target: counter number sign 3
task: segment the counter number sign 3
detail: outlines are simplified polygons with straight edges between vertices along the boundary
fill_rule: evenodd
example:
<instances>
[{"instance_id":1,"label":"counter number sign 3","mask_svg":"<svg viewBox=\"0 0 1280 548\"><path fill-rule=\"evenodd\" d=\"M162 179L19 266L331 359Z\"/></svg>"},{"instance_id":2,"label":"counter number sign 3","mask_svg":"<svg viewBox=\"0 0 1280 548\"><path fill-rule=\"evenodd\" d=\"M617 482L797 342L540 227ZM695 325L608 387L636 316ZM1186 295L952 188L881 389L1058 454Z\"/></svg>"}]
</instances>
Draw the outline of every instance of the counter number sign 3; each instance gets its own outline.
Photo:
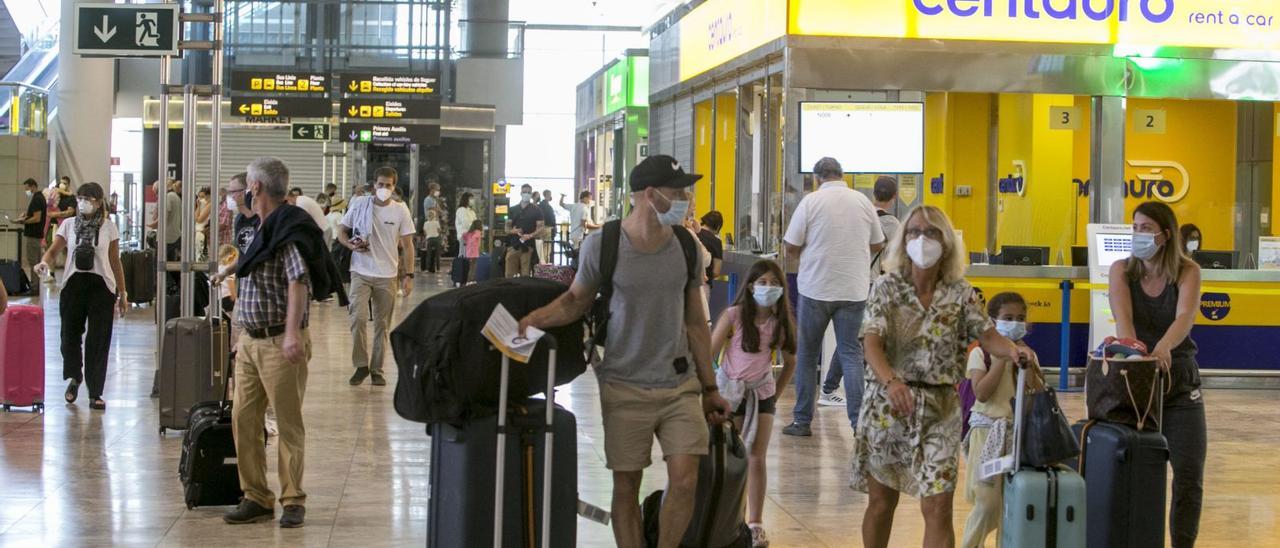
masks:
<instances>
[{"instance_id":1,"label":"counter number sign 3","mask_svg":"<svg viewBox=\"0 0 1280 548\"><path fill-rule=\"evenodd\" d=\"M75 12L75 28L73 52L82 56L122 57L126 56L143 57L173 56L178 54L179 4L140 4L126 5L104 4L77 4Z\"/></svg>"}]
</instances>

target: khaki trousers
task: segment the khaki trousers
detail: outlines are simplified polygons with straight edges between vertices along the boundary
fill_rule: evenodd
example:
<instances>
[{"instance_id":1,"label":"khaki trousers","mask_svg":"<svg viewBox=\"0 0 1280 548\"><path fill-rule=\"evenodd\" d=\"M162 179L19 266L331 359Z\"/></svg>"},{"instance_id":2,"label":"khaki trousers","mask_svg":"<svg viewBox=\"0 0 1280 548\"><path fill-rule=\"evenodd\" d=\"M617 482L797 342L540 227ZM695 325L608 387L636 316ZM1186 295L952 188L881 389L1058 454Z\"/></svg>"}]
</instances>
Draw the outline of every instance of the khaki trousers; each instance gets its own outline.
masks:
<instances>
[{"instance_id":1,"label":"khaki trousers","mask_svg":"<svg viewBox=\"0 0 1280 548\"><path fill-rule=\"evenodd\" d=\"M372 278L353 272L351 276L349 313L350 327L353 335L352 358L354 368L368 367L374 373L382 374L385 350L389 343L390 324L393 318L396 299L396 278ZM370 343L367 339L367 327L370 320L370 313L372 313L374 328L371 356L369 349Z\"/></svg>"},{"instance_id":2,"label":"khaki trousers","mask_svg":"<svg viewBox=\"0 0 1280 548\"><path fill-rule=\"evenodd\" d=\"M235 393L233 409L233 431L237 455L240 484L246 498L266 508L273 508L276 499L267 482L266 450L263 436L265 415L268 405L274 408L278 423L278 473L281 491L279 499L282 505L305 505L306 494L302 489L305 451L305 430L302 411L308 373L308 363L291 363L286 360L282 351L284 335L260 339L243 336L237 347L235 371ZM301 335L306 361L311 358L311 344L308 331L303 329Z\"/></svg>"},{"instance_id":3,"label":"khaki trousers","mask_svg":"<svg viewBox=\"0 0 1280 548\"><path fill-rule=\"evenodd\" d=\"M515 278L517 275L527 277L532 275L534 253L532 248L528 248L523 250L510 249L506 252L506 256L504 272L505 278Z\"/></svg>"}]
</instances>

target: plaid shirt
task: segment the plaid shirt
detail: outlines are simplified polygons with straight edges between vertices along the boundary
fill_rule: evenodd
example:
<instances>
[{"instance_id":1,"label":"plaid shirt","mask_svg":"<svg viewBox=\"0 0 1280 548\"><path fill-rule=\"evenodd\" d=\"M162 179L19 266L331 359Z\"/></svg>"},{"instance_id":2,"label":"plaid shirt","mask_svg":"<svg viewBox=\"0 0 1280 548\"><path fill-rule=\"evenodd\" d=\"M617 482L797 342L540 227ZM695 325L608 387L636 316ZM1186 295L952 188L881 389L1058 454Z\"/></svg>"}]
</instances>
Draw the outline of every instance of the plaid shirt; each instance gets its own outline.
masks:
<instances>
[{"instance_id":1,"label":"plaid shirt","mask_svg":"<svg viewBox=\"0 0 1280 548\"><path fill-rule=\"evenodd\" d=\"M277 252L274 258L261 264L246 277L238 279L239 293L236 308L240 325L246 329L262 329L286 325L288 300L288 285L290 281L300 281L307 285L307 301L302 311L302 328L308 325L310 295L309 281L306 265L295 245L290 244Z\"/></svg>"},{"instance_id":2,"label":"plaid shirt","mask_svg":"<svg viewBox=\"0 0 1280 548\"><path fill-rule=\"evenodd\" d=\"M218 211L219 245L235 244L232 238L234 216L235 212L227 208L225 200L219 202Z\"/></svg>"}]
</instances>

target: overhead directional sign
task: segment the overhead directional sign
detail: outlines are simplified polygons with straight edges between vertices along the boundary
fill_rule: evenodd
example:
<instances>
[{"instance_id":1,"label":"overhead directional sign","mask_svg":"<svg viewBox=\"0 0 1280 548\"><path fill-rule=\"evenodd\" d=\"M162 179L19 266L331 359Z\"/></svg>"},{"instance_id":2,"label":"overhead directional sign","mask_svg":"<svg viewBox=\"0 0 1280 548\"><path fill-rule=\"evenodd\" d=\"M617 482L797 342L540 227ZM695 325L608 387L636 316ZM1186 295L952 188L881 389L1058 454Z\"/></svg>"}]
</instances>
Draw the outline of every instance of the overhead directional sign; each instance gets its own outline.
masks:
<instances>
[{"instance_id":1,"label":"overhead directional sign","mask_svg":"<svg viewBox=\"0 0 1280 548\"><path fill-rule=\"evenodd\" d=\"M141 4L127 5L105 4L82 4L76 4L73 52L80 55L93 56L154 56L177 55L179 34L179 4Z\"/></svg>"},{"instance_id":2,"label":"overhead directional sign","mask_svg":"<svg viewBox=\"0 0 1280 548\"><path fill-rule=\"evenodd\" d=\"M332 104L330 99L326 98L296 97L255 97L233 96L231 102L232 115L247 116L321 117L328 117L332 115Z\"/></svg>"},{"instance_id":3,"label":"overhead directional sign","mask_svg":"<svg viewBox=\"0 0 1280 548\"><path fill-rule=\"evenodd\" d=\"M354 94L367 94L382 95L399 94L423 96L433 96L438 94L437 77L433 75L405 75L358 73L343 73L343 91Z\"/></svg>"},{"instance_id":4,"label":"overhead directional sign","mask_svg":"<svg viewBox=\"0 0 1280 548\"><path fill-rule=\"evenodd\" d=\"M329 91L329 78L328 74L283 72L236 71L231 74L231 87L233 91L325 93Z\"/></svg>"},{"instance_id":5,"label":"overhead directional sign","mask_svg":"<svg viewBox=\"0 0 1280 548\"><path fill-rule=\"evenodd\" d=\"M345 122L340 124L339 131L339 140L346 142L372 143L383 144L404 144L435 145L441 142L441 127L437 125L418 124L372 123Z\"/></svg>"},{"instance_id":6,"label":"overhead directional sign","mask_svg":"<svg viewBox=\"0 0 1280 548\"><path fill-rule=\"evenodd\" d=\"M441 101L437 99L393 99L371 98L343 98L340 104L339 115L352 118L399 119L403 118L420 119L438 119L441 114Z\"/></svg>"},{"instance_id":7,"label":"overhead directional sign","mask_svg":"<svg viewBox=\"0 0 1280 548\"><path fill-rule=\"evenodd\" d=\"M312 123L293 123L291 126L291 136L293 141L330 141L331 128L330 124L322 123L310 124Z\"/></svg>"}]
</instances>

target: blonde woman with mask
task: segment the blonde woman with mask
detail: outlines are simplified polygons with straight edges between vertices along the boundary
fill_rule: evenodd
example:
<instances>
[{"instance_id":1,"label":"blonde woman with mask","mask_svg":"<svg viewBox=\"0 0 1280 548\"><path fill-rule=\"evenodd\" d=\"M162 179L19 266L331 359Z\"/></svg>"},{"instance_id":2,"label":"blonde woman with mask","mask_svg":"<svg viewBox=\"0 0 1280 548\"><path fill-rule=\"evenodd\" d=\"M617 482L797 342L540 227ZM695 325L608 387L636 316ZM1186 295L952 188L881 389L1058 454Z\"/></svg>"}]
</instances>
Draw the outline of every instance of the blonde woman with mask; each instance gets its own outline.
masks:
<instances>
[{"instance_id":1,"label":"blonde woman with mask","mask_svg":"<svg viewBox=\"0 0 1280 548\"><path fill-rule=\"evenodd\" d=\"M965 279L965 251L944 212L930 205L912 209L883 257L884 273L874 284L862 326L868 375L855 440L851 488L870 495L862 526L863 544L870 548L889 547L894 514L901 494L920 498L925 524L924 547L954 547L953 498L959 474L958 458L961 442L961 406L954 386L964 378L967 348L974 339L991 356L1016 362L1032 359L1030 350L1019 347L997 332L975 290Z\"/></svg>"}]
</instances>

